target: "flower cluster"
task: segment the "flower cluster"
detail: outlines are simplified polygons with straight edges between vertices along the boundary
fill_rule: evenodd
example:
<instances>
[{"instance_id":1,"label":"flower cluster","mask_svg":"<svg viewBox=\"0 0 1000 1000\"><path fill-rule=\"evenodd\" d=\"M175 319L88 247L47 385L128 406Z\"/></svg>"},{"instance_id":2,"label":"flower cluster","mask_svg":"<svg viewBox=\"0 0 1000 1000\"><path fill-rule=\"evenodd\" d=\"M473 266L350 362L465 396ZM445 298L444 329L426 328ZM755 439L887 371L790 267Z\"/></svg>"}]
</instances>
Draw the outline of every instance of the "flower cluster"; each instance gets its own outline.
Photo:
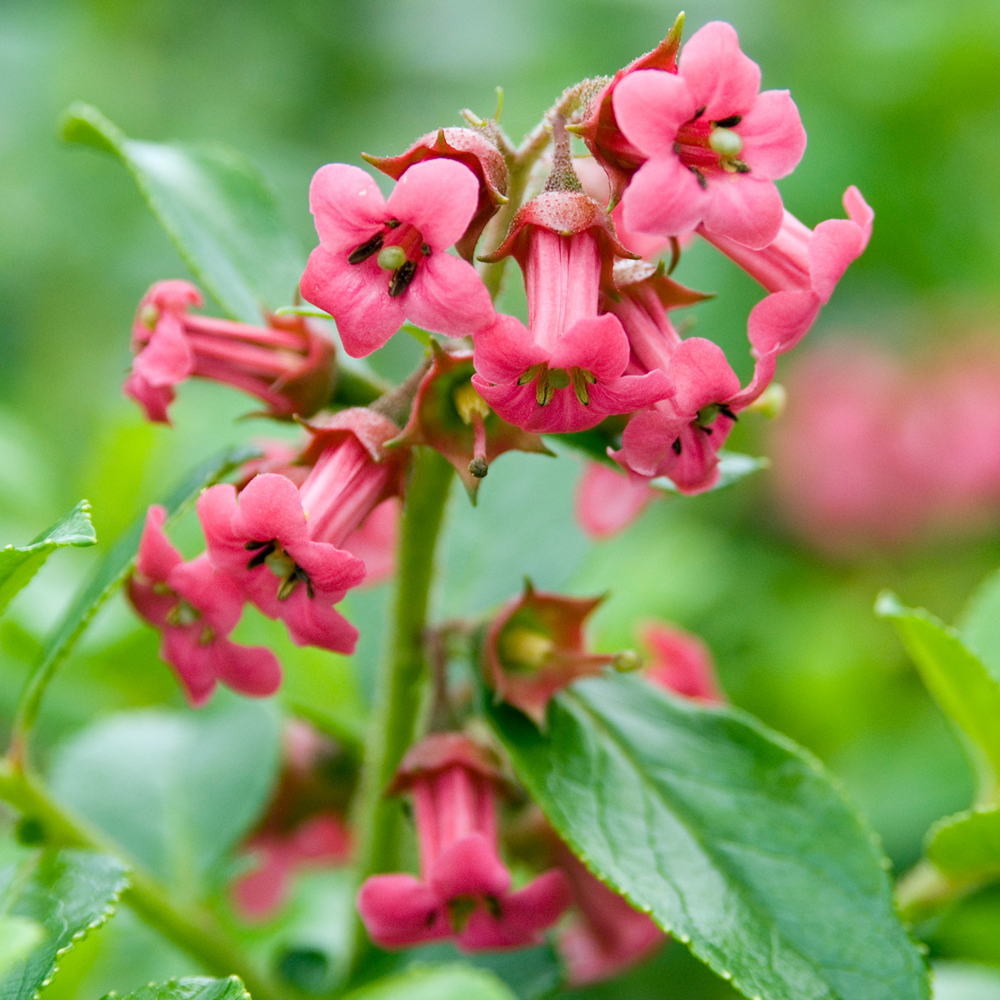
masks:
<instances>
[{"instance_id":1,"label":"flower cluster","mask_svg":"<svg viewBox=\"0 0 1000 1000\"><path fill-rule=\"evenodd\" d=\"M174 668L192 705L204 705L219 681L248 696L269 696L281 685L281 669L272 652L230 639L246 605L283 624L294 643L351 655L359 634L337 607L350 589L390 576L401 509L401 566L413 563L432 515L404 505L411 459L418 452L449 477L453 466L472 500L495 460L509 450L553 454L544 436L557 435L603 459L584 474L577 513L587 534L606 538L638 516L660 485L696 495L720 481L720 451L736 422L771 386L779 357L799 343L872 233L872 213L855 187L843 196L847 216L808 228L785 210L775 182L797 167L807 139L789 92L761 89L761 69L742 53L733 27L713 21L681 46L680 21L658 47L608 79L585 81L567 92L517 149L493 120L429 132L398 156L364 158L388 178L384 192L365 169L328 163L314 175L308 196L318 238L300 282L301 297L334 320L344 354L359 359L379 350L404 325L430 346L421 365L396 389L366 381L355 364L338 372L328 328L304 318L304 306L288 306L256 326L200 314L201 293L186 281L160 281L141 300L132 333L133 366L123 388L154 422L167 423L177 384L191 376L222 382L261 399L267 417L299 423L302 441L268 445L231 482L214 483L196 501L206 549L187 563L165 536L166 510L150 507L128 593L138 613L162 633L161 655ZM557 939L573 984L604 979L653 951L665 938L654 922L597 879L545 825L534 833L533 876L517 883L507 862L512 817L530 812L511 791L504 763L474 718L483 690L546 729L554 695L580 677L644 666L636 652L592 649L584 626L602 600L526 590L485 619L426 628L403 580L399 605L413 617L392 640L414 678L434 677L424 725L418 687L385 695L393 713L408 701L404 731L417 742L388 749L368 794L411 796L419 851L419 874L368 867L357 897L357 909L373 943L390 950L448 939L465 951L538 945L568 910ZM265 917L279 905L296 870L346 861L352 839L340 809L287 810L281 795L248 844L260 864L235 887L236 905L249 918ZM670 277L682 251L701 238L743 268L767 293L747 317L747 343L755 368L745 386L712 339L681 334L670 315L708 298ZM660 622L640 632L650 661L641 674L650 687L711 704L723 698L703 642ZM493 306L511 257L522 272L527 322ZM459 634L480 677L461 686L449 670L447 640ZM281 788L309 783L313 756L287 771Z\"/></svg>"}]
</instances>

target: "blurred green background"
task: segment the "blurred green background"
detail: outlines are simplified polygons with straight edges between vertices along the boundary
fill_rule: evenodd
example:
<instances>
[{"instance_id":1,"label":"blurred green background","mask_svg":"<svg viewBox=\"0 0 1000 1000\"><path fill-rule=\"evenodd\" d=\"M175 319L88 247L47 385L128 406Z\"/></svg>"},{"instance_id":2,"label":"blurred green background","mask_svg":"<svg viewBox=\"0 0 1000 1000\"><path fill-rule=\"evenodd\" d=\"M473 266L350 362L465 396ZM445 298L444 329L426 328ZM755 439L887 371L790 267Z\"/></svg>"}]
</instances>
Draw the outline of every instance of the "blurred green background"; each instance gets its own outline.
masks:
<instances>
[{"instance_id":1,"label":"blurred green background","mask_svg":"<svg viewBox=\"0 0 1000 1000\"><path fill-rule=\"evenodd\" d=\"M187 272L120 166L93 151L63 147L56 137L58 114L72 100L88 100L134 137L222 142L239 148L260 167L304 249L315 243L306 197L310 175L325 161L360 163L360 151L390 155L430 128L459 123L458 108L491 113L497 84L506 90L502 124L517 139L566 86L588 75L611 73L662 38L678 10L654 0L365 1L162 0L158 2L2 0L0 27L0 542L26 541L84 495L92 501L97 532L105 546L193 462L229 443L275 432L259 421L234 422L248 403L222 386L183 385L172 429L146 426L118 388L129 364L128 336L135 305L150 283ZM676 621L707 638L731 699L819 754L868 814L898 869L913 863L929 823L968 804L972 780L957 740L924 693L888 625L870 613L876 593L884 586L952 621L982 576L1000 564L1000 522L956 544L922 539L901 550L832 563L802 547L777 517L766 472L717 495L662 501L620 538L590 545L569 519L578 461L509 455L489 474L476 511L455 495L438 606L442 615L480 611L512 594L525 571L540 585L613 594L599 615L599 641L609 647L634 644L633 623L652 616ZM687 35L711 18L731 19L769 87L791 88L810 138L800 169L780 184L787 208L810 225L840 214L841 192L856 183L876 210L875 234L867 253L850 270L802 349L844 328L904 353L977 323L1000 330L1000 4L962 0L944 6L924 0L698 0L687 5ZM48 747L106 711L178 699L166 669L155 659L155 640L117 604L109 609L53 689L41 722ZM58 555L0 628L0 711L7 717L38 644L93 559L78 552ZM348 609L365 636L354 666L283 649L299 693L321 690L340 726L360 726L378 646L384 590L353 598ZM695 245L680 264L679 280L719 296L696 310L696 332L722 343L740 374L749 374L744 323L760 289L706 245ZM936 949L1000 962L997 903L978 899L980 916L941 933ZM414 342L393 343L374 363L386 374L402 375L419 350ZM759 454L766 446L762 420L742 421L730 445ZM188 523L180 533L191 549L197 531Z\"/></svg>"}]
</instances>

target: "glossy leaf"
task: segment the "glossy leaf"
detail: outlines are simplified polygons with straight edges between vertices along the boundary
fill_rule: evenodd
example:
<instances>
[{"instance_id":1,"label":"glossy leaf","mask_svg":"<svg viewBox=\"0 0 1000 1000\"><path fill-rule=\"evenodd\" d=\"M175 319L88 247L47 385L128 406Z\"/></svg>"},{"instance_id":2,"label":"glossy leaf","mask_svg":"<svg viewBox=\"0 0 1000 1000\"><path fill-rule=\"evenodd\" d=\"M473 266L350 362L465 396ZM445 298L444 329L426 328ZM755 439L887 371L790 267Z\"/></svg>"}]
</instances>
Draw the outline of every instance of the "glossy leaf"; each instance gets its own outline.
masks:
<instances>
[{"instance_id":1,"label":"glossy leaf","mask_svg":"<svg viewBox=\"0 0 1000 1000\"><path fill-rule=\"evenodd\" d=\"M24 958L45 939L46 933L41 924L28 918L15 916L2 916L0 920L0 976L14 964Z\"/></svg>"},{"instance_id":2,"label":"glossy leaf","mask_svg":"<svg viewBox=\"0 0 1000 1000\"><path fill-rule=\"evenodd\" d=\"M137 141L129 138L94 107L84 104L73 104L63 118L63 135L67 141L86 144L113 154L129 170L148 205L196 277L233 319L259 324L264 311L292 303L305 263L301 251L282 223L274 201L255 168L240 153L222 146Z\"/></svg>"},{"instance_id":3,"label":"glossy leaf","mask_svg":"<svg viewBox=\"0 0 1000 1000\"><path fill-rule=\"evenodd\" d=\"M403 974L382 979L345 995L343 1000L515 1000L513 993L492 974L468 966L448 966L417 968Z\"/></svg>"},{"instance_id":4,"label":"glossy leaf","mask_svg":"<svg viewBox=\"0 0 1000 1000\"><path fill-rule=\"evenodd\" d=\"M30 858L22 866L10 865L0 869L0 910L10 915L34 921L44 929L44 940L0 975L0 1000L31 1000L40 989L50 981L57 969L57 958L90 931L102 925L113 913L121 892L128 886L126 869L115 859L97 852L66 849L44 854L40 859Z\"/></svg>"},{"instance_id":5,"label":"glossy leaf","mask_svg":"<svg viewBox=\"0 0 1000 1000\"><path fill-rule=\"evenodd\" d=\"M97 540L90 517L90 504L83 500L53 526L24 547L9 545L0 550L0 614L4 611L11 599L30 582L34 575L56 548L67 546L85 547L95 544Z\"/></svg>"},{"instance_id":6,"label":"glossy leaf","mask_svg":"<svg viewBox=\"0 0 1000 1000\"><path fill-rule=\"evenodd\" d=\"M232 976L225 979L216 979L197 977L175 979L163 984L155 984L151 983L121 997L116 993L107 994L102 1000L182 1000L250 1000L250 996L237 976Z\"/></svg>"},{"instance_id":7,"label":"glossy leaf","mask_svg":"<svg viewBox=\"0 0 1000 1000\"><path fill-rule=\"evenodd\" d=\"M1000 808L990 808L966 811L942 820L928 832L926 853L929 859L947 876L958 879L978 880L1000 876Z\"/></svg>"},{"instance_id":8,"label":"glossy leaf","mask_svg":"<svg viewBox=\"0 0 1000 1000\"><path fill-rule=\"evenodd\" d=\"M202 889L233 847L255 823L273 791L280 762L280 717L273 703L245 699L220 691L208 708L197 713L148 710L124 713L100 720L64 744L56 754L50 780L53 796L113 839L130 857L161 879L188 890Z\"/></svg>"},{"instance_id":9,"label":"glossy leaf","mask_svg":"<svg viewBox=\"0 0 1000 1000\"><path fill-rule=\"evenodd\" d=\"M966 735L991 770L994 783L1000 776L1000 684L990 676L983 664L966 646L957 630L949 627L923 609L911 609L904 606L894 594L883 592L876 603L877 613L892 620L904 644L917 667L926 686L941 708Z\"/></svg>"},{"instance_id":10,"label":"glossy leaf","mask_svg":"<svg viewBox=\"0 0 1000 1000\"><path fill-rule=\"evenodd\" d=\"M18 729L22 732L31 725L43 691L58 667L69 654L100 608L124 581L132 568L145 522L144 511L124 535L117 540L98 567L94 575L72 604L46 644L42 657L32 675L18 718ZM230 449L196 467L161 503L168 512L167 524L184 512L196 499L202 490L224 478L246 461L259 456L260 451L252 446Z\"/></svg>"},{"instance_id":11,"label":"glossy leaf","mask_svg":"<svg viewBox=\"0 0 1000 1000\"><path fill-rule=\"evenodd\" d=\"M557 831L595 873L691 948L694 954L748 996L777 1000L919 1000L928 996L927 978L919 955L896 916L891 886L871 833L811 756L737 709L704 707L672 698L636 677L610 676L580 682L551 702L545 734L515 709L502 705L490 709L494 728L510 754L517 773Z\"/></svg>"}]
</instances>

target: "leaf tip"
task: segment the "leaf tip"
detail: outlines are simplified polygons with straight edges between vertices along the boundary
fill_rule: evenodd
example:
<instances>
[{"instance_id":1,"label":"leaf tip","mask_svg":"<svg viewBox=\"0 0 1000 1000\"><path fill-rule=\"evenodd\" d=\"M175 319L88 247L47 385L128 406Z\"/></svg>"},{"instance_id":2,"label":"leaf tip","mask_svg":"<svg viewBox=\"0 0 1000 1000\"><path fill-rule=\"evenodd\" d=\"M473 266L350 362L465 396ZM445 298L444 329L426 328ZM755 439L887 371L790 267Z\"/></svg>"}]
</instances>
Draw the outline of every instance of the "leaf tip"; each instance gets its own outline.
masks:
<instances>
[{"instance_id":1,"label":"leaf tip","mask_svg":"<svg viewBox=\"0 0 1000 1000\"><path fill-rule=\"evenodd\" d=\"M99 150L117 155L124 137L120 129L93 106L82 102L74 102L62 114L59 121L59 134L65 142L88 145Z\"/></svg>"}]
</instances>

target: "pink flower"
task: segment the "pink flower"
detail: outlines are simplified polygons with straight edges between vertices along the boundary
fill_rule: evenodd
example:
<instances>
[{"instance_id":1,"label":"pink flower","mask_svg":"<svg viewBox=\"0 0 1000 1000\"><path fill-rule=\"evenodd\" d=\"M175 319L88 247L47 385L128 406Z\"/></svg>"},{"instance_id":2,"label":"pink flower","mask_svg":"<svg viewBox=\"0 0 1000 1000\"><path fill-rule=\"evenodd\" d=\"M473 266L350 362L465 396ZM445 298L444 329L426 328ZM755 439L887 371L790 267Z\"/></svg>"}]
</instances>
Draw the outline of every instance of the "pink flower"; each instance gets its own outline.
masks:
<instances>
[{"instance_id":1,"label":"pink flower","mask_svg":"<svg viewBox=\"0 0 1000 1000\"><path fill-rule=\"evenodd\" d=\"M654 684L688 698L711 703L717 703L723 700L715 675L712 657L708 648L699 637L666 623L650 622L643 627L640 634L643 642L653 654L652 660L643 672L645 677Z\"/></svg>"},{"instance_id":2,"label":"pink flower","mask_svg":"<svg viewBox=\"0 0 1000 1000\"><path fill-rule=\"evenodd\" d=\"M753 308L749 318L748 334L756 354L763 354L773 350L782 353L794 347L810 328L822 305L826 304L847 267L865 250L870 239L874 214L856 187L850 186L842 199L849 218L826 220L811 230L785 210L780 230L772 243L763 249L751 249L728 237L699 228L700 234L738 264L771 293Z\"/></svg>"},{"instance_id":3,"label":"pink flower","mask_svg":"<svg viewBox=\"0 0 1000 1000\"><path fill-rule=\"evenodd\" d=\"M623 530L639 517L648 504L656 495L656 490L643 481L630 479L606 465L596 462L588 462L577 485L575 509L577 522L589 538L599 540L611 537Z\"/></svg>"},{"instance_id":4,"label":"pink flower","mask_svg":"<svg viewBox=\"0 0 1000 1000\"><path fill-rule=\"evenodd\" d=\"M545 723L547 704L554 694L578 678L599 673L605 666L618 662L620 655L590 652L587 648L583 627L585 621L604 598L583 599L537 592L527 580L524 593L501 608L489 627L482 658L484 679L498 700L514 705L541 726Z\"/></svg>"},{"instance_id":5,"label":"pink flower","mask_svg":"<svg viewBox=\"0 0 1000 1000\"><path fill-rule=\"evenodd\" d=\"M150 421L170 424L168 409L175 397L174 385L192 376L226 383L263 400L271 417L287 419L295 415L310 416L328 402L333 385L333 345L301 316L270 317L267 329L188 312L190 307L204 304L199 290L186 281L174 280L155 283L141 300L132 331L133 368L122 389L141 405Z\"/></svg>"},{"instance_id":6,"label":"pink flower","mask_svg":"<svg viewBox=\"0 0 1000 1000\"><path fill-rule=\"evenodd\" d=\"M502 315L475 336L475 375L472 381L478 392L503 419L526 430L544 433L580 431L594 426L610 415L629 413L667 396L670 389L661 371L638 376L625 374L629 356L628 341L620 322L612 315L598 315L598 298L602 281L610 287L613 255L630 256L616 241L600 206L581 192L550 190L536 197L517 214L507 239L489 260L513 254L524 272L528 301L529 329L512 317Z\"/></svg>"},{"instance_id":7,"label":"pink flower","mask_svg":"<svg viewBox=\"0 0 1000 1000\"><path fill-rule=\"evenodd\" d=\"M787 91L760 91L760 68L740 51L736 31L726 22L710 22L693 35L681 51L677 73L643 70L630 73L616 85L612 101L617 122L626 139L648 158L631 179L623 198L624 220L630 230L675 237L697 226L755 248L766 247L779 233L784 208L774 180L790 173L801 159L807 141L797 109Z\"/></svg>"},{"instance_id":8,"label":"pink flower","mask_svg":"<svg viewBox=\"0 0 1000 1000\"><path fill-rule=\"evenodd\" d=\"M465 232L455 243L456 250L466 259L471 261L479 238L486 225L506 198L508 186L508 169L505 159L495 144L476 131L462 127L438 128L421 137L404 153L394 157L378 157L362 154L365 160L397 181L411 165L430 159L446 158L463 164L471 170L479 181L479 192L476 210Z\"/></svg>"},{"instance_id":9,"label":"pink flower","mask_svg":"<svg viewBox=\"0 0 1000 1000\"><path fill-rule=\"evenodd\" d=\"M392 790L412 792L420 856L420 878L401 873L375 875L364 882L357 896L358 911L372 941L384 949L406 948L429 941L452 938L461 949L471 951L522 947L541 943L543 931L557 920L570 901L569 887L561 870L547 871L519 891L511 892L511 875L498 856L494 795L499 772L482 749L465 736L455 732L430 735L408 752Z\"/></svg>"},{"instance_id":10,"label":"pink flower","mask_svg":"<svg viewBox=\"0 0 1000 1000\"><path fill-rule=\"evenodd\" d=\"M626 900L593 876L561 841L557 849L559 863L570 883L577 911L559 935L559 950L566 964L570 985L576 987L609 979L648 957L666 941L666 936L647 915L633 908Z\"/></svg>"},{"instance_id":11,"label":"pink flower","mask_svg":"<svg viewBox=\"0 0 1000 1000\"><path fill-rule=\"evenodd\" d=\"M328 164L315 173L310 190L310 202L321 244L311 253L301 284L302 296L334 316L346 351L353 357L365 356L383 345L407 318L424 329L454 337L469 336L494 319L491 298L473 266L446 251L464 235L477 209L480 186L474 173L462 162L440 158L417 163L405 171L386 202L374 181L364 170L344 164Z\"/></svg>"},{"instance_id":12,"label":"pink flower","mask_svg":"<svg viewBox=\"0 0 1000 1000\"><path fill-rule=\"evenodd\" d=\"M710 489L718 480L718 454L740 412L757 399L770 383L775 369L775 355L772 351L757 360L753 381L743 390L720 347L703 338L690 338L681 342L671 356L667 368L667 375L676 392L672 398L634 415L623 432L622 448L612 456L632 473L649 478L667 476L681 493L694 494Z\"/></svg>"},{"instance_id":13,"label":"pink flower","mask_svg":"<svg viewBox=\"0 0 1000 1000\"><path fill-rule=\"evenodd\" d=\"M212 562L235 580L244 594L268 617L283 619L294 642L351 654L358 632L333 607L350 588L364 580L365 565L341 546L382 501L401 492L407 455L404 449L385 456L381 449L385 442L398 434L398 426L368 408L343 410L321 426L309 426L315 438L303 460L313 468L299 489L284 475L269 473L258 475L238 494L229 483L212 487L199 498L198 509Z\"/></svg>"},{"instance_id":14,"label":"pink flower","mask_svg":"<svg viewBox=\"0 0 1000 1000\"><path fill-rule=\"evenodd\" d=\"M252 921L264 920L273 915L286 900L292 880L299 871L345 864L349 859L351 847L350 834L342 819L331 811L311 816L292 830L282 833L273 831L260 833L248 842L247 849L258 859L254 869L241 877L232 888L234 904L244 919Z\"/></svg>"},{"instance_id":15,"label":"pink flower","mask_svg":"<svg viewBox=\"0 0 1000 1000\"><path fill-rule=\"evenodd\" d=\"M241 617L243 600L238 588L225 575L214 570L205 553L186 563L162 532L167 511L158 505L149 507L134 570L127 586L128 597L140 616L163 633L159 656L173 668L192 706L199 707L208 701L218 680L239 693L261 698L273 694L281 684L281 668L273 653L268 648L241 646L227 639Z\"/></svg>"}]
</instances>

